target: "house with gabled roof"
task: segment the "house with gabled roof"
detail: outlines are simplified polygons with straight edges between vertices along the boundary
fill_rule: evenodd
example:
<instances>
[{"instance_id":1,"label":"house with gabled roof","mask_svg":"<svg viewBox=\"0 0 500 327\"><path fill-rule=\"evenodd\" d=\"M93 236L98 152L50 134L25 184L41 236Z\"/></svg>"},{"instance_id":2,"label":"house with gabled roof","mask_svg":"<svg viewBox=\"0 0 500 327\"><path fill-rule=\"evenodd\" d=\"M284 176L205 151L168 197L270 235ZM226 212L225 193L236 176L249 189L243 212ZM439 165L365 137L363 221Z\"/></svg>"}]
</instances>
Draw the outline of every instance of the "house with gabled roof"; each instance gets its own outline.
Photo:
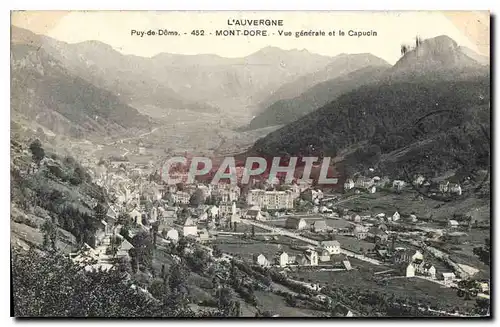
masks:
<instances>
[{"instance_id":1,"label":"house with gabled roof","mask_svg":"<svg viewBox=\"0 0 500 327\"><path fill-rule=\"evenodd\" d=\"M269 266L269 262L265 256L261 253L259 254L254 254L253 257L253 262L258 265L262 267L266 267Z\"/></svg>"},{"instance_id":2,"label":"house with gabled roof","mask_svg":"<svg viewBox=\"0 0 500 327\"><path fill-rule=\"evenodd\" d=\"M198 236L197 224L196 223L191 217L187 217L184 222L183 227L183 236L188 236L190 235L196 237Z\"/></svg>"},{"instance_id":3,"label":"house with gabled roof","mask_svg":"<svg viewBox=\"0 0 500 327\"><path fill-rule=\"evenodd\" d=\"M312 231L317 233L326 231L328 227L325 221L323 220L317 220L311 225L311 229Z\"/></svg>"},{"instance_id":4,"label":"house with gabled roof","mask_svg":"<svg viewBox=\"0 0 500 327\"><path fill-rule=\"evenodd\" d=\"M332 240L330 241L324 241L320 243L321 247L328 251L328 252L330 255L335 254L339 254L341 249L340 247L340 243L336 240Z\"/></svg>"},{"instance_id":5,"label":"house with gabled roof","mask_svg":"<svg viewBox=\"0 0 500 327\"><path fill-rule=\"evenodd\" d=\"M299 217L291 216L293 217L288 217L286 221L286 228L291 229L297 230L301 230L307 228L307 224L305 220L303 218Z\"/></svg>"}]
</instances>

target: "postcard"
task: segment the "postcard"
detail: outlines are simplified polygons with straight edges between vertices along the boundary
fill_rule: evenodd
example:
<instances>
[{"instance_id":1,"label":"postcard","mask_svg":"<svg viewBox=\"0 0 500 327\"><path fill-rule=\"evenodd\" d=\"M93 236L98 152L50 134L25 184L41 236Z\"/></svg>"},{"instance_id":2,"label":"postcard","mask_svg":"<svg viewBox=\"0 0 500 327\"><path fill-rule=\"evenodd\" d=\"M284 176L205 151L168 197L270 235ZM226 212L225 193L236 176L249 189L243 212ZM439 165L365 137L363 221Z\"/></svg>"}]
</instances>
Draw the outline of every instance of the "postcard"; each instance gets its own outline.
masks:
<instances>
[{"instance_id":1,"label":"postcard","mask_svg":"<svg viewBox=\"0 0 500 327\"><path fill-rule=\"evenodd\" d=\"M12 11L11 16L11 141L11 229L12 313L13 317L120 318L308 317L313 318L490 318L491 246L491 131L490 12L484 11L62 11Z\"/></svg>"}]
</instances>

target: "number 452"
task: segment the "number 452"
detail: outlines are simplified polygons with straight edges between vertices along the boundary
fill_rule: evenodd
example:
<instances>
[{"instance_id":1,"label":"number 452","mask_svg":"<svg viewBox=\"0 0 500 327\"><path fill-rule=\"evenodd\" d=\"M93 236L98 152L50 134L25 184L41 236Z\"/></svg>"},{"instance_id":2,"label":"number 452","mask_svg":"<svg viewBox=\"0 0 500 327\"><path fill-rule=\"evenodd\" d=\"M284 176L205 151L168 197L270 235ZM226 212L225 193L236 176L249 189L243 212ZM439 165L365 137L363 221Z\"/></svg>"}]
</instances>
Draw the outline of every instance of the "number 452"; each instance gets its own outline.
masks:
<instances>
[{"instance_id":1,"label":"number 452","mask_svg":"<svg viewBox=\"0 0 500 327\"><path fill-rule=\"evenodd\" d=\"M204 30L193 30L191 33L191 35L198 36L204 36Z\"/></svg>"}]
</instances>

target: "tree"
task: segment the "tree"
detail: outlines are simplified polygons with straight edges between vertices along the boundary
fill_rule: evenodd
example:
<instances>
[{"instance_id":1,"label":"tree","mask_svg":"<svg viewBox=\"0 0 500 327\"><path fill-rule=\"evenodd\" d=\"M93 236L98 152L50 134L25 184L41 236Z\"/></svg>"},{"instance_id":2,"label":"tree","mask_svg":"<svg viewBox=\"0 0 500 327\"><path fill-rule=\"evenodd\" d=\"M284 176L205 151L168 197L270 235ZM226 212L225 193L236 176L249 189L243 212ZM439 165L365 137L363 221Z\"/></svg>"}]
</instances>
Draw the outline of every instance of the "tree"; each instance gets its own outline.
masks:
<instances>
[{"instance_id":1,"label":"tree","mask_svg":"<svg viewBox=\"0 0 500 327\"><path fill-rule=\"evenodd\" d=\"M32 154L33 161L38 164L39 164L44 157L45 157L45 153L41 143L38 139L36 139L30 144L29 148Z\"/></svg>"},{"instance_id":2,"label":"tree","mask_svg":"<svg viewBox=\"0 0 500 327\"><path fill-rule=\"evenodd\" d=\"M19 317L144 317L157 315L155 303L143 293L131 287L130 283L125 280L125 275L116 269L106 272L101 270L95 271L85 271L83 267L76 265L61 254L57 253L50 254L37 252L33 250L27 252L15 249L12 254L12 288L14 307L14 316Z\"/></svg>"},{"instance_id":3,"label":"tree","mask_svg":"<svg viewBox=\"0 0 500 327\"><path fill-rule=\"evenodd\" d=\"M415 38L415 47L417 48L422 44L422 40L420 36L419 38L418 34Z\"/></svg>"},{"instance_id":4,"label":"tree","mask_svg":"<svg viewBox=\"0 0 500 327\"><path fill-rule=\"evenodd\" d=\"M41 229L43 233L43 248L54 252L57 250L57 227L52 218L50 218L46 220Z\"/></svg>"},{"instance_id":5,"label":"tree","mask_svg":"<svg viewBox=\"0 0 500 327\"><path fill-rule=\"evenodd\" d=\"M152 262L153 254L153 241L151 235L145 231L141 231L132 238L131 242L135 249L135 253L137 264L141 265L144 267L150 267Z\"/></svg>"},{"instance_id":6,"label":"tree","mask_svg":"<svg viewBox=\"0 0 500 327\"><path fill-rule=\"evenodd\" d=\"M219 247L215 245L214 244L213 251L213 255L215 258L219 258L222 257L223 253Z\"/></svg>"},{"instance_id":7,"label":"tree","mask_svg":"<svg viewBox=\"0 0 500 327\"><path fill-rule=\"evenodd\" d=\"M221 316L226 317L238 317L240 314L240 305L239 301L231 300L234 298L234 294L230 288L224 285L220 287L216 290L215 296L217 303L217 307Z\"/></svg>"},{"instance_id":8,"label":"tree","mask_svg":"<svg viewBox=\"0 0 500 327\"><path fill-rule=\"evenodd\" d=\"M106 219L107 211L107 210L104 204L100 203L98 203L94 209L96 219L99 221L104 220Z\"/></svg>"},{"instance_id":9,"label":"tree","mask_svg":"<svg viewBox=\"0 0 500 327\"><path fill-rule=\"evenodd\" d=\"M476 247L473 249L473 253L477 256L478 256L481 261L485 264L489 266L490 265L491 253L490 254L491 248L491 242L489 238L486 238L485 241L485 245L484 245L480 247Z\"/></svg>"},{"instance_id":10,"label":"tree","mask_svg":"<svg viewBox=\"0 0 500 327\"><path fill-rule=\"evenodd\" d=\"M201 189L197 189L190 198L190 200L189 201L191 206L197 207L202 204L204 203L204 195L202 190Z\"/></svg>"}]
</instances>

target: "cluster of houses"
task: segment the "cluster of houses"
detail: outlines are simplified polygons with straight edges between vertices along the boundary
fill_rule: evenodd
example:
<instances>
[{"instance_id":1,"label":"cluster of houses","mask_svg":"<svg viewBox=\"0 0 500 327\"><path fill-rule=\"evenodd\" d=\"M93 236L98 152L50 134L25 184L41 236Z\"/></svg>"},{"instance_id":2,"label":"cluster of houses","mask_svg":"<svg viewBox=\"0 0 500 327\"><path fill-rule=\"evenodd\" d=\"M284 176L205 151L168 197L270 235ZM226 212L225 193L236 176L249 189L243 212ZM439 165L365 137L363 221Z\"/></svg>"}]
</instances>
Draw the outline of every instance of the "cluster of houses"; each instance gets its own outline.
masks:
<instances>
[{"instance_id":1,"label":"cluster of houses","mask_svg":"<svg viewBox=\"0 0 500 327\"><path fill-rule=\"evenodd\" d=\"M391 186L394 191L400 192L408 186L408 182L401 180L393 180L391 185L389 177L381 178L377 176L373 177L357 176L354 178L348 178L344 183L344 192L354 191L356 193L364 192L371 193L375 193L378 188ZM427 179L421 175L416 175L411 183L415 187L425 187L432 191L444 194L458 195L462 195L462 189L460 184L449 180L439 181L433 181Z\"/></svg>"},{"instance_id":2,"label":"cluster of houses","mask_svg":"<svg viewBox=\"0 0 500 327\"><path fill-rule=\"evenodd\" d=\"M112 268L118 260L130 261L129 251L135 247L121 235L118 232L117 228L104 220L101 220L95 235L95 244L92 246L86 243L76 252L70 254L70 259L74 262L83 266L87 270L99 269L108 270Z\"/></svg>"},{"instance_id":3,"label":"cluster of houses","mask_svg":"<svg viewBox=\"0 0 500 327\"><path fill-rule=\"evenodd\" d=\"M301 253L294 255L290 254L285 251L280 251L272 258L268 259L263 253L253 255L254 263L261 266L266 267L274 265L282 268L295 265L300 266L317 266L320 264L330 266L338 266L340 269L351 270L352 268L350 261L346 256L341 254L340 242L334 240L332 241L325 241L321 243L319 247L315 248L311 246L306 247Z\"/></svg>"}]
</instances>

